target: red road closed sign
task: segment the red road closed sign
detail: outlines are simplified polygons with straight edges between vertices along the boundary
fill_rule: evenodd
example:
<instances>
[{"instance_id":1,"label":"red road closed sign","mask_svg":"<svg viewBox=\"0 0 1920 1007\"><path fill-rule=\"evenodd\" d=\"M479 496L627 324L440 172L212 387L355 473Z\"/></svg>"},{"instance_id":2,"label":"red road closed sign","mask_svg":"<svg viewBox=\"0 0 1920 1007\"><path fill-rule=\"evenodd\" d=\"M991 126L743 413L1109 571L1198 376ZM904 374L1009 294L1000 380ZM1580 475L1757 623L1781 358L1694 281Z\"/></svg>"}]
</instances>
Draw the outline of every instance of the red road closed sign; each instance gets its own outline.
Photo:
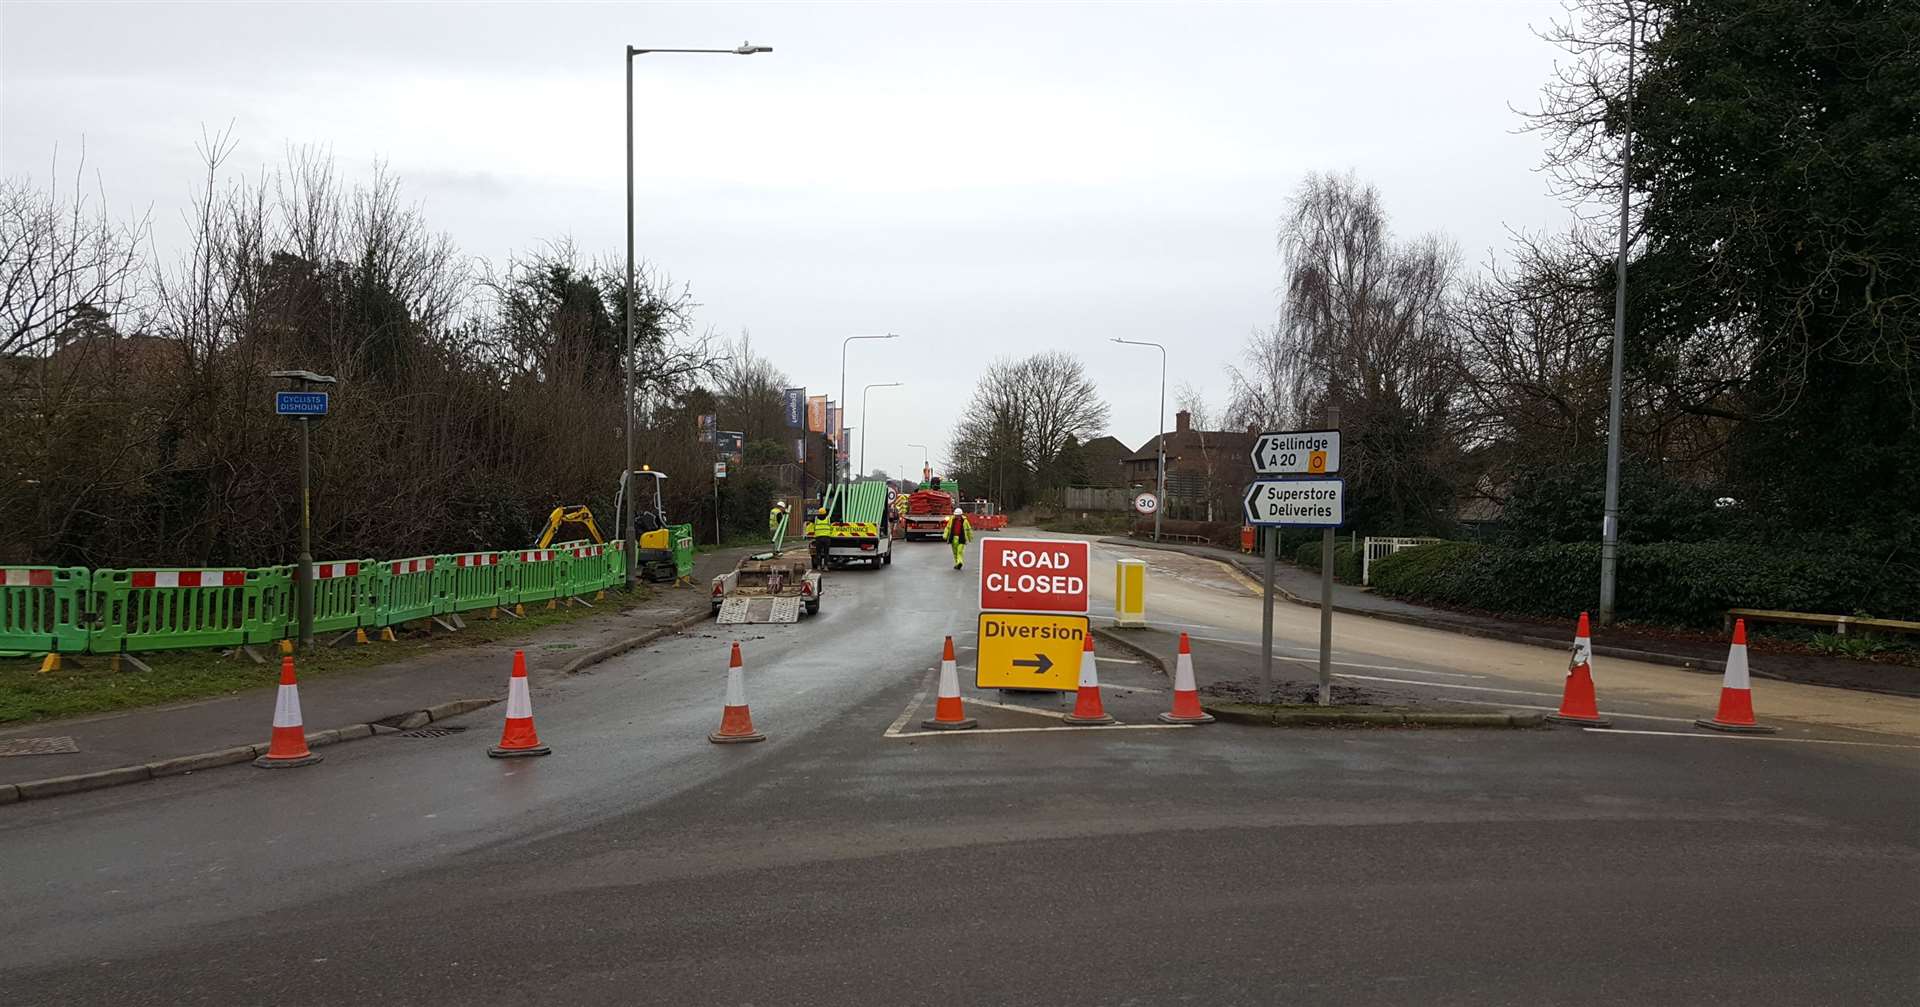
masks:
<instances>
[{"instance_id":1,"label":"red road closed sign","mask_svg":"<svg viewBox=\"0 0 1920 1007\"><path fill-rule=\"evenodd\" d=\"M1089 547L1086 541L1007 538L983 538L979 606L984 611L1062 613L1085 614L1089 608Z\"/></svg>"}]
</instances>

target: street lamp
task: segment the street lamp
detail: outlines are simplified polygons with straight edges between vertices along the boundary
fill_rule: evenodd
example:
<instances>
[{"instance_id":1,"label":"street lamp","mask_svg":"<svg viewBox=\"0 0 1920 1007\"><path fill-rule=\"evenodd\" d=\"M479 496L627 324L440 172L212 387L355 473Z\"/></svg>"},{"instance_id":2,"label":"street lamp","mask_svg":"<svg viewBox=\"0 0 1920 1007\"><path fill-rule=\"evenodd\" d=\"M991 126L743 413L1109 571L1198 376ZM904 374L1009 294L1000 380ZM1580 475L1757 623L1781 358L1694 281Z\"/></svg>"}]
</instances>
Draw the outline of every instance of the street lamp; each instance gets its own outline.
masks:
<instances>
[{"instance_id":1,"label":"street lamp","mask_svg":"<svg viewBox=\"0 0 1920 1007\"><path fill-rule=\"evenodd\" d=\"M1153 347L1160 350L1162 357L1162 366L1159 413L1157 420L1157 492L1158 502L1154 514L1154 541L1159 542L1161 535L1161 514L1166 505L1165 477L1166 473L1164 433L1165 419L1164 407L1166 378L1166 351L1164 345L1154 342L1130 340L1114 336L1113 342L1122 344Z\"/></svg>"},{"instance_id":2,"label":"street lamp","mask_svg":"<svg viewBox=\"0 0 1920 1007\"><path fill-rule=\"evenodd\" d=\"M1616 565L1618 542L1619 487L1622 411L1622 381L1627 289L1627 257L1629 249L1630 163L1632 148L1632 106L1637 34L1633 8L1629 2L1629 52L1626 99L1624 105L1625 123L1621 165L1618 247L1613 342L1611 350L1611 374L1601 559L1601 575L1598 617L1602 628L1613 626L1615 613Z\"/></svg>"},{"instance_id":3,"label":"street lamp","mask_svg":"<svg viewBox=\"0 0 1920 1007\"><path fill-rule=\"evenodd\" d=\"M732 49L659 49L624 47L626 86L626 261L624 360L625 406L624 421L625 467L621 481L623 487L629 482L634 466L633 436L634 432L634 302L635 298L634 227L634 167L633 56L651 53L683 53L748 55L773 52L771 47L744 42ZM638 543L632 520L627 517L625 504L627 497L622 493L623 508L616 512L616 520L622 523L626 548L626 585L631 588L637 579Z\"/></svg>"},{"instance_id":4,"label":"street lamp","mask_svg":"<svg viewBox=\"0 0 1920 1007\"><path fill-rule=\"evenodd\" d=\"M890 333L882 334L860 335L847 336L843 340L842 365L840 379L840 396L838 400L842 418L846 408L847 400L845 393L845 388L847 349L851 341L869 339L890 339L899 338L898 334ZM840 446L836 441L835 450L836 454ZM843 418L840 426L845 427ZM862 423L864 421L864 406Z\"/></svg>"},{"instance_id":5,"label":"street lamp","mask_svg":"<svg viewBox=\"0 0 1920 1007\"><path fill-rule=\"evenodd\" d=\"M930 473L930 457L927 446L923 444L912 443L908 443L907 447L917 447L922 449L923 453L923 481Z\"/></svg>"},{"instance_id":6,"label":"street lamp","mask_svg":"<svg viewBox=\"0 0 1920 1007\"><path fill-rule=\"evenodd\" d=\"M885 383L868 384L863 390L862 409L860 426L861 438L859 457L859 467L864 475L864 443L868 425L865 420L865 415L867 411L867 395L874 387L896 387L901 386L903 382L889 382Z\"/></svg>"},{"instance_id":7,"label":"street lamp","mask_svg":"<svg viewBox=\"0 0 1920 1007\"><path fill-rule=\"evenodd\" d=\"M297 633L302 649L307 652L313 651L314 575L311 542L310 493L310 415L298 415L301 433L299 457L300 509L300 552L295 572ZM304 370L276 370L268 376L290 380L296 390L306 390L314 386L332 386L338 382L335 377Z\"/></svg>"}]
</instances>

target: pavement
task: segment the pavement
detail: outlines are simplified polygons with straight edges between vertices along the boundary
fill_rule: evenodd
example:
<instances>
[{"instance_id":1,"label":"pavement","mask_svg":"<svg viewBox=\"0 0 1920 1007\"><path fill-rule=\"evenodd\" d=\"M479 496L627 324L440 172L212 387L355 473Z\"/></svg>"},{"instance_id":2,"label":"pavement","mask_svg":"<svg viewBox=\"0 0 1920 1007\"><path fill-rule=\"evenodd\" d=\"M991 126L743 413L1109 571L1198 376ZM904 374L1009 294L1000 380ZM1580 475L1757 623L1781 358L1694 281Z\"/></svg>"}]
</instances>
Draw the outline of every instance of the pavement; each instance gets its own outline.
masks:
<instances>
[{"instance_id":1,"label":"pavement","mask_svg":"<svg viewBox=\"0 0 1920 1007\"><path fill-rule=\"evenodd\" d=\"M504 698L513 651L525 650L531 674L555 673L580 658L706 613L711 605L704 583L718 571L730 568L747 549L732 549L700 554L696 559L694 588L657 588L652 598L640 605L534 631L523 637L476 645L453 644L424 656L370 668L339 672L301 682L302 711L309 733L371 723L459 700ZM0 738L67 737L79 748L76 752L0 758L0 786L146 764L266 742L270 733L277 677L269 666L257 688L211 698L0 728Z\"/></svg>"},{"instance_id":2,"label":"pavement","mask_svg":"<svg viewBox=\"0 0 1920 1007\"><path fill-rule=\"evenodd\" d=\"M1074 729L1059 722L1062 698L972 689L975 569L949 570L943 545L914 543L887 569L830 573L821 613L791 626L695 627L572 675L537 680L533 706L549 758L499 761L485 757L497 712L452 719L473 730L432 738L380 737L331 749L325 764L269 774L238 766L0 809L0 901L17 924L0 943L0 987L8 1004L442 1003L1151 1004L1910 1003L1920 979L1920 701L1774 682L1756 682L1756 705L1783 733L1760 739L1715 735L1653 718L1609 731L1286 729L1158 724L1168 683L1152 660L1101 649L1101 679L1118 726ZM1353 686L1526 704L1559 679L1536 648L1336 613L1336 673ZM1125 554L1149 560L1149 621L1232 650L1259 604L1233 574L1206 559L1095 543L1094 613L1111 611L1111 560ZM1698 714L1716 679L1617 659L1597 664L1602 700L1654 718ZM954 635L974 732L925 732L941 637ZM712 746L732 640L741 642L758 745ZM1319 615L1292 606L1276 613L1276 641L1288 661L1310 649Z\"/></svg>"},{"instance_id":3,"label":"pavement","mask_svg":"<svg viewBox=\"0 0 1920 1007\"><path fill-rule=\"evenodd\" d=\"M1364 615L1475 636L1563 648L1570 644L1573 626L1416 604L1378 595L1363 587L1335 582L1334 611ZM1769 679L1920 697L1920 667L1842 658L1772 647L1763 635L1751 634L1750 652L1762 660L1753 674ZM1595 627L1593 640L1598 654L1721 673L1729 642L1717 634L1692 634L1621 624L1610 628ZM1103 538L1102 542L1136 548L1176 551L1233 564L1256 582L1263 577L1264 559L1237 551L1182 543L1154 543L1135 539ZM1275 565L1275 587L1290 603L1318 608L1322 589L1321 574L1280 559Z\"/></svg>"}]
</instances>

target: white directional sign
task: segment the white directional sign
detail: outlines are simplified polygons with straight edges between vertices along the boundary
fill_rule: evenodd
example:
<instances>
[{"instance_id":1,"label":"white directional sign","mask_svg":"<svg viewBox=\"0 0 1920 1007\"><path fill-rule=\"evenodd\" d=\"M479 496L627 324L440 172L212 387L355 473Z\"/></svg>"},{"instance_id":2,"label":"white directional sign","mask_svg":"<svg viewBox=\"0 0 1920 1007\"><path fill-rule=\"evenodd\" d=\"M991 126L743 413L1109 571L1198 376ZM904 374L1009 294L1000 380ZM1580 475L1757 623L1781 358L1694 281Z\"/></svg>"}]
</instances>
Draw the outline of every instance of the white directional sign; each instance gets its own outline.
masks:
<instances>
[{"instance_id":1,"label":"white directional sign","mask_svg":"<svg viewBox=\"0 0 1920 1007\"><path fill-rule=\"evenodd\" d=\"M1250 485L1244 498L1244 506L1247 523L1258 526L1339 527L1343 522L1344 481L1337 478L1322 479L1295 479L1259 480Z\"/></svg>"},{"instance_id":2,"label":"white directional sign","mask_svg":"<svg viewBox=\"0 0 1920 1007\"><path fill-rule=\"evenodd\" d=\"M1251 456L1255 472L1262 475L1333 474L1339 470L1339 432L1335 430L1299 431L1262 433L1252 447Z\"/></svg>"}]
</instances>

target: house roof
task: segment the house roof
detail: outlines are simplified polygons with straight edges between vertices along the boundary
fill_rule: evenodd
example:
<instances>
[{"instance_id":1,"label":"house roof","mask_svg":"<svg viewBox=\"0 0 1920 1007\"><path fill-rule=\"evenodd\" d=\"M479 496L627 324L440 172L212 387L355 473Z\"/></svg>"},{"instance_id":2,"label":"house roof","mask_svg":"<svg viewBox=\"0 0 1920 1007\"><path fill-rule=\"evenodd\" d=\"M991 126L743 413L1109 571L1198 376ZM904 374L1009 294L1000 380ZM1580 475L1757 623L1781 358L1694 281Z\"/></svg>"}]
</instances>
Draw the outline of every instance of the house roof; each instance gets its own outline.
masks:
<instances>
[{"instance_id":1,"label":"house roof","mask_svg":"<svg viewBox=\"0 0 1920 1007\"><path fill-rule=\"evenodd\" d=\"M1211 451L1250 452L1257 435L1241 431L1203 431L1190 429L1165 433L1150 440L1137 451L1127 457L1126 461L1151 462L1156 460L1162 437L1166 442L1166 452L1169 457L1177 457L1189 452Z\"/></svg>"}]
</instances>

